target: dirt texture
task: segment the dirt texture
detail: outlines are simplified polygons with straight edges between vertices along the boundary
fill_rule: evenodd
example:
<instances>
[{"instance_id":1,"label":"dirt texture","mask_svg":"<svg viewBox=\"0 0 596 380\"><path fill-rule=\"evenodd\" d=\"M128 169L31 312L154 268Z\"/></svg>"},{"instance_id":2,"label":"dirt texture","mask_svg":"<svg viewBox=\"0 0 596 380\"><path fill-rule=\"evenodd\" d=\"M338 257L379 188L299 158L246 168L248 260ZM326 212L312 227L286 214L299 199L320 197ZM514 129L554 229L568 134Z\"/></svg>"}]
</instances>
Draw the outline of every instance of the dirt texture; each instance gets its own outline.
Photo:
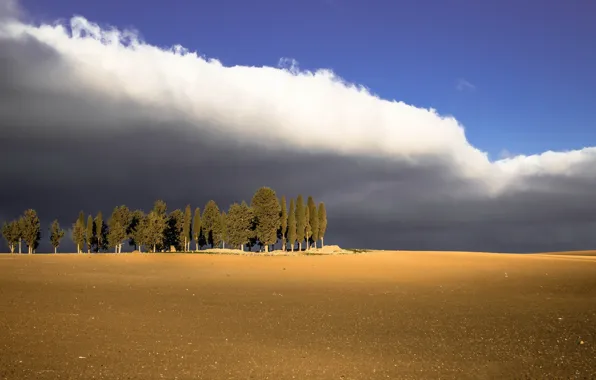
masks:
<instances>
[{"instance_id":1,"label":"dirt texture","mask_svg":"<svg viewBox=\"0 0 596 380\"><path fill-rule=\"evenodd\" d=\"M177 254L65 255L0 255L0 379L444 379L596 379L596 257L580 255L513 255L446 252L378 252L359 255L301 256L252 256Z\"/></svg>"}]
</instances>

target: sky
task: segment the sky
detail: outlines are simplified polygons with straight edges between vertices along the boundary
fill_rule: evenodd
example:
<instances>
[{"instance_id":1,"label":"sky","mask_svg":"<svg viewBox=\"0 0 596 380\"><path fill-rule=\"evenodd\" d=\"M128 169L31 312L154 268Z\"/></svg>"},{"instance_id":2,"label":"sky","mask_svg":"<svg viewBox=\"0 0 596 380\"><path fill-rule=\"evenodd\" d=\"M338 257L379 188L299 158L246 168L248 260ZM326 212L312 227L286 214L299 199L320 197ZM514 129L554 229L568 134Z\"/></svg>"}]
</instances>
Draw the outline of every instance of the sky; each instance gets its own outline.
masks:
<instances>
[{"instance_id":1,"label":"sky","mask_svg":"<svg viewBox=\"0 0 596 380\"><path fill-rule=\"evenodd\" d=\"M593 248L596 243L596 168L596 76L593 71L596 53L590 46L596 34L594 2L526 1L468 1L366 2L351 0L264 1L163 2L147 7L144 2L0 0L0 92L4 101L0 111L0 176L11 184L0 189L0 221L16 217L24 208L35 207L47 224L54 218L71 225L80 209L107 214L118 203L149 210L154 199L163 198L176 209L190 203L200 207L212 198L222 205L251 196L258 186L267 185L289 197L307 193L328 204L329 232L325 241L351 247L496 251L534 251Z\"/></svg>"},{"instance_id":2,"label":"sky","mask_svg":"<svg viewBox=\"0 0 596 380\"><path fill-rule=\"evenodd\" d=\"M596 95L596 76L593 71L596 50L591 47L596 36L596 3L589 1L562 2L557 0L503 1L452 0L448 1L377 1L373 3L357 0L307 0L299 2L268 0L250 2L234 0L192 2L183 0L155 2L149 7L142 1L120 1L83 2L75 0L23 0L23 4L36 20L67 19L76 14L103 25L137 29L148 43L160 46L181 45L228 65L275 66L281 57L294 58L303 69L330 68L348 81L366 86L385 99L396 99L421 107L432 107L442 113L455 115L466 128L468 139L496 159L505 151L517 154L534 154L549 150L577 149L596 145L596 110L593 106Z\"/></svg>"}]
</instances>

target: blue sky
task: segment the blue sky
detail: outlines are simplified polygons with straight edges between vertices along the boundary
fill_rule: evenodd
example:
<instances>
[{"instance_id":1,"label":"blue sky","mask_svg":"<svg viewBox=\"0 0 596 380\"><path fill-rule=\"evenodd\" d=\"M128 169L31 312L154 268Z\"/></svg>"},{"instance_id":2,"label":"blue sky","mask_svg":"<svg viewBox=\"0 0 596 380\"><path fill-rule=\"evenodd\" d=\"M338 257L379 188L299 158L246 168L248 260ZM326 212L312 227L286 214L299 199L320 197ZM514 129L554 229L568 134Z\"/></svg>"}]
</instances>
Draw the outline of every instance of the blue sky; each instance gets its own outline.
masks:
<instances>
[{"instance_id":1,"label":"blue sky","mask_svg":"<svg viewBox=\"0 0 596 380\"><path fill-rule=\"evenodd\" d=\"M295 58L303 69L330 68L345 79L368 87L383 98L400 100L418 106L436 108L441 114L452 114L465 125L469 141L495 158L505 149L513 153L533 154L549 150L564 150L596 145L596 50L593 42L596 38L596 1L510 1L362 1L352 0L252 1L230 0L208 1L172 0L165 2L124 1L22 0L23 5L34 19L47 21L79 14L94 22L138 29L146 42L166 46L180 44L207 56L220 59L225 65L262 65L275 66L281 57ZM460 79L474 85L457 90Z\"/></svg>"}]
</instances>

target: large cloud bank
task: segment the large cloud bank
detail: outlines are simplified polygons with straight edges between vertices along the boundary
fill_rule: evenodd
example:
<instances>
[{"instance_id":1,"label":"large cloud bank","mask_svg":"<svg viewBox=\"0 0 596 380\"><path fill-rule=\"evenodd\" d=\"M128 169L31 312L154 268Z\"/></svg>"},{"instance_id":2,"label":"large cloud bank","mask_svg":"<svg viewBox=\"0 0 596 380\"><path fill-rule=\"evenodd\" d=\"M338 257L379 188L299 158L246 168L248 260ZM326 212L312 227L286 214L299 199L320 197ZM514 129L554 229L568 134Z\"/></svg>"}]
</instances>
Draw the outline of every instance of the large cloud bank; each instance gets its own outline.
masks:
<instances>
[{"instance_id":1,"label":"large cloud bank","mask_svg":"<svg viewBox=\"0 0 596 380\"><path fill-rule=\"evenodd\" d=\"M228 67L177 45L167 50L141 41L134 32L99 26L77 15L67 23L33 25L19 20L16 2L0 0L0 75L0 142L0 174L7 185L0 189L0 217L11 218L25 207L35 207L47 218L60 217L67 225L81 208L93 213L126 201L132 206L148 208L154 198L165 198L178 208L189 202L200 206L212 197L223 203L249 197L257 186L267 184L290 196L305 192L327 202L331 219L329 237L341 244L383 248L508 250L582 249L596 243L591 222L595 209L596 148L515 157L493 161L467 141L464 128L455 118L393 100L383 100L363 87L345 81L330 70L302 71L291 59L278 67Z\"/></svg>"}]
</instances>

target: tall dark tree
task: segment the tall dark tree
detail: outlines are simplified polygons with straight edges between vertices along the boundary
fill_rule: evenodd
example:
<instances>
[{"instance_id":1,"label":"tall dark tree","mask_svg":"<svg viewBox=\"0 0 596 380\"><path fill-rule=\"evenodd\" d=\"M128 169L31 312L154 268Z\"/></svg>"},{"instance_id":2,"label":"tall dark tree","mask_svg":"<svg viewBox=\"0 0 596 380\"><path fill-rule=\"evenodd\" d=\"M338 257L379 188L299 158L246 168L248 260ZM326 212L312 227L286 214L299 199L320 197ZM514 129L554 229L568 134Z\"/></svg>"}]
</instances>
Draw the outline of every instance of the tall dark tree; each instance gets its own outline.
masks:
<instances>
[{"instance_id":1,"label":"tall dark tree","mask_svg":"<svg viewBox=\"0 0 596 380\"><path fill-rule=\"evenodd\" d=\"M22 242L24 238L23 232L25 227L24 222L25 224L24 218L22 215L16 222L17 227L16 230L18 233L18 238L19 252L17 253L21 254L22 252Z\"/></svg>"},{"instance_id":2,"label":"tall dark tree","mask_svg":"<svg viewBox=\"0 0 596 380\"><path fill-rule=\"evenodd\" d=\"M79 255L82 251L81 249L84 244L85 240L85 227L83 223L82 224L79 217L73 225L72 230L72 237L71 235L72 240L75 244L77 247L77 252Z\"/></svg>"},{"instance_id":3,"label":"tall dark tree","mask_svg":"<svg viewBox=\"0 0 596 380\"><path fill-rule=\"evenodd\" d=\"M309 223L311 230L310 240L310 244L314 244L314 248L318 248L316 242L318 239L319 230L318 221L318 213L316 204L312 196L309 196L308 199L307 204L309 211Z\"/></svg>"},{"instance_id":4,"label":"tall dark tree","mask_svg":"<svg viewBox=\"0 0 596 380\"><path fill-rule=\"evenodd\" d=\"M131 213L131 217L129 226L127 231L127 235L129 239L128 244L136 250L141 250L141 246L145 244L144 239L144 229L145 213L141 210L136 210Z\"/></svg>"},{"instance_id":5,"label":"tall dark tree","mask_svg":"<svg viewBox=\"0 0 596 380\"><path fill-rule=\"evenodd\" d=\"M324 238L327 228L327 217L325 205L322 201L320 204L319 202L318 212L319 232L318 236L321 241L321 247L324 247Z\"/></svg>"},{"instance_id":6,"label":"tall dark tree","mask_svg":"<svg viewBox=\"0 0 596 380\"><path fill-rule=\"evenodd\" d=\"M20 235L21 235L19 222L15 220L8 223L4 223L2 230L2 233L10 249L11 253L14 253L16 245L19 243Z\"/></svg>"},{"instance_id":7,"label":"tall dark tree","mask_svg":"<svg viewBox=\"0 0 596 380\"><path fill-rule=\"evenodd\" d=\"M184 251L190 251L190 242L192 237L191 235L192 219L192 215L191 206L187 205L185 209L184 216L184 221L182 233L182 237L181 241L183 241L184 245Z\"/></svg>"},{"instance_id":8,"label":"tall dark tree","mask_svg":"<svg viewBox=\"0 0 596 380\"><path fill-rule=\"evenodd\" d=\"M305 240L305 236L306 222L307 222L305 212L305 207L303 201L302 195L298 195L296 203L296 212L295 210L296 218L297 230L296 239L299 245L299 251L303 250L302 249L302 241Z\"/></svg>"},{"instance_id":9,"label":"tall dark tree","mask_svg":"<svg viewBox=\"0 0 596 380\"><path fill-rule=\"evenodd\" d=\"M220 243L220 241L216 239L221 235L220 227L221 217L219 208L214 200L210 200L205 206L203 213L202 220L203 233L205 237L207 244L210 244L212 249L216 245Z\"/></svg>"},{"instance_id":10,"label":"tall dark tree","mask_svg":"<svg viewBox=\"0 0 596 380\"><path fill-rule=\"evenodd\" d=\"M130 224L131 214L129 210L126 206L122 205L123 206L118 206L114 209L110 218L108 222L108 243L110 248L114 248L116 253L121 253L121 250L123 242L127 237L127 231Z\"/></svg>"},{"instance_id":11,"label":"tall dark tree","mask_svg":"<svg viewBox=\"0 0 596 380\"><path fill-rule=\"evenodd\" d=\"M310 210L308 206L304 206L305 222L306 220L305 227L305 242L306 246L305 249L308 250L310 249L310 240L312 233L312 229L310 223Z\"/></svg>"},{"instance_id":12,"label":"tall dark tree","mask_svg":"<svg viewBox=\"0 0 596 380\"><path fill-rule=\"evenodd\" d=\"M155 244L155 248L158 249L164 248L167 249L170 247L166 247L164 240L165 238L165 230L167 227L167 207L166 203L162 200L158 200L154 202L153 210L154 214L153 218L160 218L161 221L154 223L153 227L163 226L162 232L154 231L159 233L157 234L162 237L162 240Z\"/></svg>"},{"instance_id":13,"label":"tall dark tree","mask_svg":"<svg viewBox=\"0 0 596 380\"><path fill-rule=\"evenodd\" d=\"M85 237L85 241L87 245L88 253L91 253L91 249L94 238L94 223L93 218L90 214L87 219L86 232Z\"/></svg>"},{"instance_id":14,"label":"tall dark tree","mask_svg":"<svg viewBox=\"0 0 596 380\"><path fill-rule=\"evenodd\" d=\"M280 235L282 243L282 250L285 251L286 249L286 243L288 223L288 219L287 204L285 196L282 196L280 202Z\"/></svg>"},{"instance_id":15,"label":"tall dark tree","mask_svg":"<svg viewBox=\"0 0 596 380\"><path fill-rule=\"evenodd\" d=\"M97 246L96 252L99 252L102 247L104 242L105 242L104 235L104 225L102 213L100 210L95 218L95 231Z\"/></svg>"},{"instance_id":16,"label":"tall dark tree","mask_svg":"<svg viewBox=\"0 0 596 380\"><path fill-rule=\"evenodd\" d=\"M166 226L166 221L163 216L163 215L158 212L154 210L148 214L146 221L146 244L152 247L153 252L156 252L158 247L163 244L164 238L164 233Z\"/></svg>"},{"instance_id":17,"label":"tall dark tree","mask_svg":"<svg viewBox=\"0 0 596 380\"><path fill-rule=\"evenodd\" d=\"M184 214L180 209L176 209L169 214L167 219L165 233L164 231L165 248L167 252L173 247L178 251L182 249L183 242L181 240L182 233L184 226Z\"/></svg>"},{"instance_id":18,"label":"tall dark tree","mask_svg":"<svg viewBox=\"0 0 596 380\"><path fill-rule=\"evenodd\" d=\"M57 253L57 250L61 242L61 241L65 234L65 231L61 228L59 223L58 220L54 220L51 225L50 228L50 240L52 245L54 249L54 253Z\"/></svg>"},{"instance_id":19,"label":"tall dark tree","mask_svg":"<svg viewBox=\"0 0 596 380\"><path fill-rule=\"evenodd\" d=\"M40 231L40 221L35 210L31 209L27 209L23 215L22 234L24 240L28 246L28 253L33 254L35 249L37 246L41 236Z\"/></svg>"},{"instance_id":20,"label":"tall dark tree","mask_svg":"<svg viewBox=\"0 0 596 380\"><path fill-rule=\"evenodd\" d=\"M195 239L196 251L200 250L199 249L199 240L201 232L201 213L200 208L196 208L194 212L192 233L194 241Z\"/></svg>"},{"instance_id":21,"label":"tall dark tree","mask_svg":"<svg viewBox=\"0 0 596 380\"><path fill-rule=\"evenodd\" d=\"M234 203L228 208L227 219L227 234L228 236L227 241L231 247L236 248L242 245L245 234L241 227L242 211L241 207L238 203Z\"/></svg>"},{"instance_id":22,"label":"tall dark tree","mask_svg":"<svg viewBox=\"0 0 596 380\"><path fill-rule=\"evenodd\" d=\"M221 214L220 225L221 236L222 248L226 249L225 248L225 244L227 240L228 242L229 236L228 219L227 215L225 211L224 210Z\"/></svg>"},{"instance_id":23,"label":"tall dark tree","mask_svg":"<svg viewBox=\"0 0 596 380\"><path fill-rule=\"evenodd\" d=\"M265 246L265 251L269 252L269 245L276 243L277 237L277 232L280 227L280 206L275 191L268 187L261 187L254 195L251 202L251 206L257 221L256 230L257 237L261 243Z\"/></svg>"},{"instance_id":24,"label":"tall dark tree","mask_svg":"<svg viewBox=\"0 0 596 380\"><path fill-rule=\"evenodd\" d=\"M83 211L81 210L79 213L78 220L83 227L85 227L85 215ZM81 250L85 249L83 248L85 247L81 247Z\"/></svg>"},{"instance_id":25,"label":"tall dark tree","mask_svg":"<svg viewBox=\"0 0 596 380\"><path fill-rule=\"evenodd\" d=\"M291 199L289 211L288 216L287 239L289 244L293 253L297 235L296 217L294 199Z\"/></svg>"}]
</instances>

